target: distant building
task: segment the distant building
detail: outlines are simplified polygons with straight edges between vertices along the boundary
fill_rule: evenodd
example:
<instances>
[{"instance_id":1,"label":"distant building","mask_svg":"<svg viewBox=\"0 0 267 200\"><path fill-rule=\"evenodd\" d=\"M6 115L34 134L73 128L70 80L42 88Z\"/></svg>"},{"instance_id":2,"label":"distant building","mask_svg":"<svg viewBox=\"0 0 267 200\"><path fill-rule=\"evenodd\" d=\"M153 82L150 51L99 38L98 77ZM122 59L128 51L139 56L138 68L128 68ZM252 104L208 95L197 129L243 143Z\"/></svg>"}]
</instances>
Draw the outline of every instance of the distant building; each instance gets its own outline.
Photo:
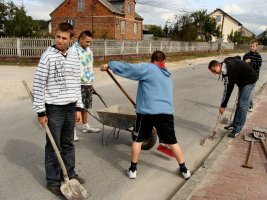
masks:
<instances>
[{"instance_id":1,"label":"distant building","mask_svg":"<svg viewBox=\"0 0 267 200\"><path fill-rule=\"evenodd\" d=\"M267 29L261 33L256 37L258 38L267 37Z\"/></svg>"},{"instance_id":2,"label":"distant building","mask_svg":"<svg viewBox=\"0 0 267 200\"><path fill-rule=\"evenodd\" d=\"M223 39L222 37L223 42L228 42L227 38L231 33L232 32L241 31L243 36L245 36L250 37L254 35L251 31L244 27L243 26L240 22L235 19L222 10L218 8L208 15L216 19L217 25L220 25L222 31ZM217 40L217 38L213 38L213 41Z\"/></svg>"},{"instance_id":3,"label":"distant building","mask_svg":"<svg viewBox=\"0 0 267 200\"><path fill-rule=\"evenodd\" d=\"M150 25L146 24L146 25L141 26L144 28L142 28L143 32L142 30L143 40L152 40L153 39L153 35L149 30L150 27L154 25Z\"/></svg>"},{"instance_id":4,"label":"distant building","mask_svg":"<svg viewBox=\"0 0 267 200\"><path fill-rule=\"evenodd\" d=\"M143 18L135 12L135 4L136 4L134 0L66 0L61 4L50 14L51 18L51 28L53 33L57 24L61 22L68 22L74 26L76 37L82 31L86 30L90 30L94 33L94 37L97 38L115 39L122 40L122 39L129 40L142 40L142 24Z\"/></svg>"},{"instance_id":5,"label":"distant building","mask_svg":"<svg viewBox=\"0 0 267 200\"><path fill-rule=\"evenodd\" d=\"M241 27L241 30L240 31L242 32L242 36L251 37L255 35L255 34L246 28L245 27Z\"/></svg>"}]
</instances>

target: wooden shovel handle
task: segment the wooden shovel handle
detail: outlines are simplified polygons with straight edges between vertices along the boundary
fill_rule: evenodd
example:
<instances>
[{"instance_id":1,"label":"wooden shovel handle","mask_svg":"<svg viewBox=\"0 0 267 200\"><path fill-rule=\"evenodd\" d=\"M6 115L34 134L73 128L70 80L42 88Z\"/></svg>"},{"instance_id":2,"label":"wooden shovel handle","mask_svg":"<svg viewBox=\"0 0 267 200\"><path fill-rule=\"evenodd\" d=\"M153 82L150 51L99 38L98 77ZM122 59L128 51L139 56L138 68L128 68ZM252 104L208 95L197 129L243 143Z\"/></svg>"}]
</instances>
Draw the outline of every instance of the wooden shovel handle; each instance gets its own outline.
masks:
<instances>
[{"instance_id":1,"label":"wooden shovel handle","mask_svg":"<svg viewBox=\"0 0 267 200\"><path fill-rule=\"evenodd\" d=\"M254 146L254 142L253 138L250 142L250 149L248 154L247 157L246 163L242 165L242 167L247 168L253 169L251 168L253 168L251 163L253 151Z\"/></svg>"},{"instance_id":2,"label":"wooden shovel handle","mask_svg":"<svg viewBox=\"0 0 267 200\"><path fill-rule=\"evenodd\" d=\"M47 124L45 122L45 127L46 133L49 139L56 154L58 160L60 164L62 171L62 172L64 179L65 182L69 181L69 179L66 168L64 164L64 162L61 156L57 146L52 135L50 130ZM28 94L32 101L33 103L33 95L29 87L28 86L27 82L24 80L22 80L22 82Z\"/></svg>"},{"instance_id":3,"label":"wooden shovel handle","mask_svg":"<svg viewBox=\"0 0 267 200\"><path fill-rule=\"evenodd\" d=\"M262 139L261 138L261 143L263 147L266 158L267 156L267 151L266 142Z\"/></svg>"},{"instance_id":4,"label":"wooden shovel handle","mask_svg":"<svg viewBox=\"0 0 267 200\"><path fill-rule=\"evenodd\" d=\"M134 101L133 100L123 88L120 84L111 73L110 70L107 70L107 72L112 79L120 89L130 101L133 105L135 108L136 105Z\"/></svg>"},{"instance_id":5,"label":"wooden shovel handle","mask_svg":"<svg viewBox=\"0 0 267 200\"><path fill-rule=\"evenodd\" d=\"M66 168L64 164L64 162L61 156L57 146L55 142L51 132L47 124L45 122L45 129L48 137L50 141L55 152L57 158L59 162L60 166L61 167L64 180L64 182L70 181L69 180L69 179Z\"/></svg>"},{"instance_id":6,"label":"wooden shovel handle","mask_svg":"<svg viewBox=\"0 0 267 200\"><path fill-rule=\"evenodd\" d=\"M211 136L211 140L213 140L216 134L220 119L221 115L219 112L216 122L216 123Z\"/></svg>"}]
</instances>

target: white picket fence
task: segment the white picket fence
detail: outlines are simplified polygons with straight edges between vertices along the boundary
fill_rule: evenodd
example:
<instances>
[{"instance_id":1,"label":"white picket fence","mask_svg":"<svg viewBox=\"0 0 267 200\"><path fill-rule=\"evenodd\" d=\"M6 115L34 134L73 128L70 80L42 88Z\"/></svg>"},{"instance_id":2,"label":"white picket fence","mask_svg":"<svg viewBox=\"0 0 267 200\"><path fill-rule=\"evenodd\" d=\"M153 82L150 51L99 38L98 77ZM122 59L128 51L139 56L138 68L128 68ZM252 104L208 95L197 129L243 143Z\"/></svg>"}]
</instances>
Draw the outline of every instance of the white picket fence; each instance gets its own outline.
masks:
<instances>
[{"instance_id":1,"label":"white picket fence","mask_svg":"<svg viewBox=\"0 0 267 200\"><path fill-rule=\"evenodd\" d=\"M94 40L91 44L91 48L93 51L95 56L99 56L126 55L133 55L150 54L156 50L160 50L166 53L183 52L193 52L210 51L214 51L218 50L218 42L190 42L168 41L154 41L150 40L134 41L103 40ZM0 57L40 57L47 47L54 44L54 39L50 38L0 38ZM234 50L234 44L230 43L222 43L222 49L227 50Z\"/></svg>"}]
</instances>

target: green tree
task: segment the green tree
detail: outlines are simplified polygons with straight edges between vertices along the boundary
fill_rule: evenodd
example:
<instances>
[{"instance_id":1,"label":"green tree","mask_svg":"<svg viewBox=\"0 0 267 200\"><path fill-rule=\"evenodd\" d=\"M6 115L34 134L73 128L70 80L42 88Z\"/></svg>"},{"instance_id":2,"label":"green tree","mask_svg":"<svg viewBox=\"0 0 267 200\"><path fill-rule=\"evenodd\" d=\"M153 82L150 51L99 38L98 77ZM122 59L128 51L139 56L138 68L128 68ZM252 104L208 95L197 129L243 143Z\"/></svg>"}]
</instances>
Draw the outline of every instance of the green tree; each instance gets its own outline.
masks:
<instances>
[{"instance_id":1,"label":"green tree","mask_svg":"<svg viewBox=\"0 0 267 200\"><path fill-rule=\"evenodd\" d=\"M165 34L161 27L162 26L151 25L148 30L152 33L154 38L161 38L165 37Z\"/></svg>"},{"instance_id":2,"label":"green tree","mask_svg":"<svg viewBox=\"0 0 267 200\"><path fill-rule=\"evenodd\" d=\"M193 25L191 16L189 14L185 14L185 15L175 17L175 22L170 29L170 35L173 40L184 41L195 41L197 36L196 35L195 27Z\"/></svg>"},{"instance_id":3,"label":"green tree","mask_svg":"<svg viewBox=\"0 0 267 200\"><path fill-rule=\"evenodd\" d=\"M243 36L241 31L238 30L234 32L233 29L230 34L227 37L228 42L231 42L237 44L244 44L248 43L251 39L256 38L253 36L251 37Z\"/></svg>"},{"instance_id":4,"label":"green tree","mask_svg":"<svg viewBox=\"0 0 267 200\"><path fill-rule=\"evenodd\" d=\"M5 4L4 4L0 2L0 36L5 36L4 29L4 25L6 13L6 8Z\"/></svg>"},{"instance_id":5,"label":"green tree","mask_svg":"<svg viewBox=\"0 0 267 200\"><path fill-rule=\"evenodd\" d=\"M212 37L217 37L218 39L221 35L220 26L217 26L217 22L216 22L215 18L211 17L207 14L207 10L202 10L191 13L191 16L193 20L193 23L196 28L198 35L198 40L207 42L210 41L211 41Z\"/></svg>"},{"instance_id":6,"label":"green tree","mask_svg":"<svg viewBox=\"0 0 267 200\"><path fill-rule=\"evenodd\" d=\"M6 36L23 37L31 37L40 36L40 27L37 22L33 20L32 17L26 15L26 11L24 6L16 6L12 1L4 5L6 6L5 15L3 22L4 30L3 30Z\"/></svg>"},{"instance_id":7,"label":"green tree","mask_svg":"<svg viewBox=\"0 0 267 200\"><path fill-rule=\"evenodd\" d=\"M206 10L202 10L191 13L187 13L181 16L176 16L174 22L171 27L170 31L169 31L172 39L174 40L191 41L211 41L212 37L217 37L217 38L221 37L221 35L220 26L217 26L216 20L208 15Z\"/></svg>"},{"instance_id":8,"label":"green tree","mask_svg":"<svg viewBox=\"0 0 267 200\"><path fill-rule=\"evenodd\" d=\"M266 30L261 34L260 34L258 39L259 43L263 45L267 45L267 30Z\"/></svg>"},{"instance_id":9,"label":"green tree","mask_svg":"<svg viewBox=\"0 0 267 200\"><path fill-rule=\"evenodd\" d=\"M171 23L168 19L168 21L166 21L165 25L163 29L163 30L165 37L170 37L171 29Z\"/></svg>"}]
</instances>

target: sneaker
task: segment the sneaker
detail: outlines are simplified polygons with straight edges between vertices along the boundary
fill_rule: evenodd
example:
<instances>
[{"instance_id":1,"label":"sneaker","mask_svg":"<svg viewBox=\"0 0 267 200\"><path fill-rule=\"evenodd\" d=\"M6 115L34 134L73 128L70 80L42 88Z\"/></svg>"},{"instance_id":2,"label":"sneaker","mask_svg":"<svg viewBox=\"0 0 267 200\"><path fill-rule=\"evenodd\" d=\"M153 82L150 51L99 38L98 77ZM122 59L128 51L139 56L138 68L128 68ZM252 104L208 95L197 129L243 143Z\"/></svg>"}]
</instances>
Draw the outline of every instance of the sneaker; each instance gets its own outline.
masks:
<instances>
[{"instance_id":1,"label":"sneaker","mask_svg":"<svg viewBox=\"0 0 267 200\"><path fill-rule=\"evenodd\" d=\"M77 136L76 129L77 128L74 128L74 140L75 142L80 140L79 139Z\"/></svg>"},{"instance_id":2,"label":"sneaker","mask_svg":"<svg viewBox=\"0 0 267 200\"><path fill-rule=\"evenodd\" d=\"M234 130L232 130L228 135L228 137L234 138L238 136L239 134L240 133Z\"/></svg>"},{"instance_id":3,"label":"sneaker","mask_svg":"<svg viewBox=\"0 0 267 200\"><path fill-rule=\"evenodd\" d=\"M185 171L187 172L181 172L182 175L185 180L188 180L191 176L191 174L189 170Z\"/></svg>"},{"instance_id":4,"label":"sneaker","mask_svg":"<svg viewBox=\"0 0 267 200\"><path fill-rule=\"evenodd\" d=\"M225 130L233 130L233 124L231 124L229 125L224 127Z\"/></svg>"},{"instance_id":5,"label":"sneaker","mask_svg":"<svg viewBox=\"0 0 267 200\"><path fill-rule=\"evenodd\" d=\"M251 112L253 111L253 107L249 107L248 111Z\"/></svg>"},{"instance_id":6,"label":"sneaker","mask_svg":"<svg viewBox=\"0 0 267 200\"><path fill-rule=\"evenodd\" d=\"M136 179L137 175L135 174L137 174L137 170L134 171L134 172L130 170L126 170L126 174L127 174L129 179Z\"/></svg>"},{"instance_id":7,"label":"sneaker","mask_svg":"<svg viewBox=\"0 0 267 200\"><path fill-rule=\"evenodd\" d=\"M89 124L84 124L83 127L82 132L85 133L93 133L100 132L100 129L98 128L94 128L88 125Z\"/></svg>"},{"instance_id":8,"label":"sneaker","mask_svg":"<svg viewBox=\"0 0 267 200\"><path fill-rule=\"evenodd\" d=\"M47 189L54 194L58 196L64 197L64 196L60 189L60 186L51 185L47 185Z\"/></svg>"},{"instance_id":9,"label":"sneaker","mask_svg":"<svg viewBox=\"0 0 267 200\"><path fill-rule=\"evenodd\" d=\"M72 179L76 179L80 184L84 184L85 183L85 179L76 174L73 178L69 178Z\"/></svg>"}]
</instances>

